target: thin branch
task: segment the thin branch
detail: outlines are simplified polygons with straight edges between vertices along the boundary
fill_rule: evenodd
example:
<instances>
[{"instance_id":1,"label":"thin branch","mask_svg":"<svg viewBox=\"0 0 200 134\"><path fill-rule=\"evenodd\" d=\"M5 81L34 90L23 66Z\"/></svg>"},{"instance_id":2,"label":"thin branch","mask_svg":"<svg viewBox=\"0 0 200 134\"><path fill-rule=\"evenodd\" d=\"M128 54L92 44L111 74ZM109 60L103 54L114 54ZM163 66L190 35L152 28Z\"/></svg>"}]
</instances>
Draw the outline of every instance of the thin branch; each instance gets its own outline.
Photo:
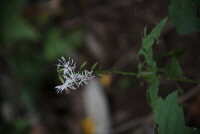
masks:
<instances>
[{"instance_id":1,"label":"thin branch","mask_svg":"<svg viewBox=\"0 0 200 134\"><path fill-rule=\"evenodd\" d=\"M99 71L92 71L95 73L100 74L104 74L102 73L107 74L112 73L116 74L129 75L140 77L153 78L163 79L170 80L179 81L191 83L200 84L200 81L197 81L189 79L183 78L174 77L170 77L158 76L152 75L148 74L150 75L138 74L140 73L125 72L113 70L114 71L105 71L101 70Z\"/></svg>"}]
</instances>

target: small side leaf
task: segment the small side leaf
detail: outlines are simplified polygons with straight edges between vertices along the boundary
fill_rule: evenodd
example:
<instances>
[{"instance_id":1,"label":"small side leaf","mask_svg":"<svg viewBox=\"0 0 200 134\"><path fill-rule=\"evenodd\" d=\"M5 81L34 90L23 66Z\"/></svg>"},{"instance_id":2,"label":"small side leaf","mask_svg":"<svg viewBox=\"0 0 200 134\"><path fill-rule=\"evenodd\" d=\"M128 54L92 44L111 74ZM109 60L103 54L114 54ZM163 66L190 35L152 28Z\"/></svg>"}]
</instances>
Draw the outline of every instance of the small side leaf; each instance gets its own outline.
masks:
<instances>
[{"instance_id":1,"label":"small side leaf","mask_svg":"<svg viewBox=\"0 0 200 134\"><path fill-rule=\"evenodd\" d=\"M99 76L103 76L103 74L101 73L95 73Z\"/></svg>"},{"instance_id":2,"label":"small side leaf","mask_svg":"<svg viewBox=\"0 0 200 134\"><path fill-rule=\"evenodd\" d=\"M98 62L96 63L91 67L91 71L93 71L96 67L98 64Z\"/></svg>"},{"instance_id":3,"label":"small side leaf","mask_svg":"<svg viewBox=\"0 0 200 134\"><path fill-rule=\"evenodd\" d=\"M182 71L178 62L177 58L175 57L173 57L171 61L170 68L170 72L171 76L178 77L176 76L181 76L182 75Z\"/></svg>"},{"instance_id":4,"label":"small side leaf","mask_svg":"<svg viewBox=\"0 0 200 134\"><path fill-rule=\"evenodd\" d=\"M158 100L158 92L159 88L158 87L159 83L157 78L154 78L150 84L149 88L148 86L147 94L148 100L150 104L150 105L152 108L153 110L155 108Z\"/></svg>"},{"instance_id":5,"label":"small side leaf","mask_svg":"<svg viewBox=\"0 0 200 134\"><path fill-rule=\"evenodd\" d=\"M80 69L80 71L86 66L87 62L84 62L80 67L79 71Z\"/></svg>"},{"instance_id":6,"label":"small side leaf","mask_svg":"<svg viewBox=\"0 0 200 134\"><path fill-rule=\"evenodd\" d=\"M179 94L183 94L184 92L184 90L180 87L177 88Z\"/></svg>"},{"instance_id":7,"label":"small side leaf","mask_svg":"<svg viewBox=\"0 0 200 134\"><path fill-rule=\"evenodd\" d=\"M58 76L61 82L64 84L64 79L63 78L60 74L59 72L58 75Z\"/></svg>"},{"instance_id":8,"label":"small side leaf","mask_svg":"<svg viewBox=\"0 0 200 134\"><path fill-rule=\"evenodd\" d=\"M60 70L60 62L57 66L57 72L61 71Z\"/></svg>"}]
</instances>

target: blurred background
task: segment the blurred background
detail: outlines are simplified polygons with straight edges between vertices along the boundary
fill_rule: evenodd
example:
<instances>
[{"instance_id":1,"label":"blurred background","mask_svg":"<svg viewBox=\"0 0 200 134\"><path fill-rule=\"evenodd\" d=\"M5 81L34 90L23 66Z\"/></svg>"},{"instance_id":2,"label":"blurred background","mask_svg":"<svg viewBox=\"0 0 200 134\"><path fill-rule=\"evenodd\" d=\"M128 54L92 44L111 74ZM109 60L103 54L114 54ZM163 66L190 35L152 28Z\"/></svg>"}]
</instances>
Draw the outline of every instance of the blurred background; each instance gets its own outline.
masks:
<instances>
[{"instance_id":1,"label":"blurred background","mask_svg":"<svg viewBox=\"0 0 200 134\"><path fill-rule=\"evenodd\" d=\"M68 94L64 92L61 94L57 94L54 87L61 84L57 76L56 65L63 55L67 60L70 56L77 64L77 69L83 62L87 61L86 69L90 69L97 61L104 71L114 69L129 72L137 72L137 53L141 46L142 33L144 26L148 27L148 33L155 26L157 22L168 16L168 12L169 0L60 0L0 0L0 43L0 133L3 134L152 134L154 125L152 112L147 102L145 95L147 85L140 79L136 77L113 74L105 75L101 77L97 76L86 85ZM187 78L195 80L200 80L200 76L199 33L194 33L186 35L179 35L169 19L163 32L160 38L160 44L155 46L154 53L157 55L173 50L181 53L178 59L183 70L183 75ZM186 123L187 126L200 127L200 102L199 85L188 83L178 82L180 88L186 92L180 97L180 102L183 103ZM177 84L172 81L160 80L160 86L161 90L160 94L164 97L173 91L177 89ZM170 63L168 59L158 61L158 66L162 67Z\"/></svg>"}]
</instances>

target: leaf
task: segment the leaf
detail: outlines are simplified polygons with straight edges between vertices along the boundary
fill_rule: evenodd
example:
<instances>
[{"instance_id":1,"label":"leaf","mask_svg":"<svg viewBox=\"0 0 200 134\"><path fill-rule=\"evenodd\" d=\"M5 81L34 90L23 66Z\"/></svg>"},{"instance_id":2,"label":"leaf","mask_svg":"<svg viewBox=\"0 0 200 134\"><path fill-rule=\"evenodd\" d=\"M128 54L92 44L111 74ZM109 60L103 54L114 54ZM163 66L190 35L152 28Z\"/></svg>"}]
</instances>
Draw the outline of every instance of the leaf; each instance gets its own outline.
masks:
<instances>
[{"instance_id":1,"label":"leaf","mask_svg":"<svg viewBox=\"0 0 200 134\"><path fill-rule=\"evenodd\" d=\"M44 41L44 53L43 53L45 58L48 60L54 60L56 59L67 50L68 47L66 43L62 37L61 38L61 33L60 29L56 28L50 29L47 34Z\"/></svg>"},{"instance_id":2,"label":"leaf","mask_svg":"<svg viewBox=\"0 0 200 134\"><path fill-rule=\"evenodd\" d=\"M176 48L178 49L173 49L163 53L155 57L157 58L154 59L160 59L164 57L170 56L174 56L179 57L186 51L186 48Z\"/></svg>"},{"instance_id":3,"label":"leaf","mask_svg":"<svg viewBox=\"0 0 200 134\"><path fill-rule=\"evenodd\" d=\"M197 17L197 10L200 4L200 0L171 0L171 3L169 7L169 13L172 20L172 22L176 28L178 32L182 34L187 34L196 31L200 31L200 19L198 18Z\"/></svg>"},{"instance_id":4,"label":"leaf","mask_svg":"<svg viewBox=\"0 0 200 134\"><path fill-rule=\"evenodd\" d=\"M142 42L143 44L142 48L146 51L150 49L154 43L154 40L155 38L158 45L159 41L158 39L163 29L168 18L165 18L159 22L147 37L146 33L146 29L147 29L145 26L144 31Z\"/></svg>"},{"instance_id":5,"label":"leaf","mask_svg":"<svg viewBox=\"0 0 200 134\"><path fill-rule=\"evenodd\" d=\"M1 16L0 21L0 26L1 32L0 36L1 36L5 44L8 45L13 41L18 40L37 40L39 36L39 34L25 19L21 17L21 11L23 4L24 0L9 1L5 0L1 0L0 3L1 12L0 13Z\"/></svg>"},{"instance_id":6,"label":"leaf","mask_svg":"<svg viewBox=\"0 0 200 134\"><path fill-rule=\"evenodd\" d=\"M103 74L101 73L95 73L99 76L103 76Z\"/></svg>"},{"instance_id":7,"label":"leaf","mask_svg":"<svg viewBox=\"0 0 200 134\"><path fill-rule=\"evenodd\" d=\"M179 94L183 94L184 92L184 91L181 87L177 86L179 87L177 89Z\"/></svg>"},{"instance_id":8,"label":"leaf","mask_svg":"<svg viewBox=\"0 0 200 134\"><path fill-rule=\"evenodd\" d=\"M44 43L44 57L48 60L53 60L57 59L61 55L68 53L71 53L71 49L76 48L81 45L81 44L83 40L83 32L80 30L76 30L72 31L69 33L63 35L62 31L58 28L53 28L49 30L46 36Z\"/></svg>"},{"instance_id":9,"label":"leaf","mask_svg":"<svg viewBox=\"0 0 200 134\"><path fill-rule=\"evenodd\" d=\"M80 71L86 66L87 62L84 62L80 67L79 71L80 69Z\"/></svg>"},{"instance_id":10,"label":"leaf","mask_svg":"<svg viewBox=\"0 0 200 134\"><path fill-rule=\"evenodd\" d=\"M161 134L200 134L200 130L198 130L194 128L189 128L184 125L184 116L182 108L178 105L178 100L177 91L174 92L167 96L168 97L164 100L161 98L158 99L157 104L155 108L155 121L158 125L158 133Z\"/></svg>"},{"instance_id":11,"label":"leaf","mask_svg":"<svg viewBox=\"0 0 200 134\"><path fill-rule=\"evenodd\" d=\"M61 71L60 70L60 62L57 66L57 72Z\"/></svg>"},{"instance_id":12,"label":"leaf","mask_svg":"<svg viewBox=\"0 0 200 134\"><path fill-rule=\"evenodd\" d=\"M159 83L157 78L154 78L150 84L150 86L148 86L147 93L148 102L149 102L151 107L153 108L151 109L154 109L157 103L158 98L158 94L159 88L158 87Z\"/></svg>"},{"instance_id":13,"label":"leaf","mask_svg":"<svg viewBox=\"0 0 200 134\"><path fill-rule=\"evenodd\" d=\"M172 58L170 66L170 75L175 77L180 76L182 75L182 71L178 62L177 58L175 56L173 57Z\"/></svg>"},{"instance_id":14,"label":"leaf","mask_svg":"<svg viewBox=\"0 0 200 134\"><path fill-rule=\"evenodd\" d=\"M58 75L58 76L61 82L64 84L64 79L63 78L60 74L59 72Z\"/></svg>"},{"instance_id":15,"label":"leaf","mask_svg":"<svg viewBox=\"0 0 200 134\"><path fill-rule=\"evenodd\" d=\"M153 58L152 46L154 43L155 38L158 44L158 41L159 43L158 39L162 30L163 29L165 24L167 20L167 18L166 18L162 20L155 26L155 27L148 36L146 33L147 28L145 26L144 31L144 32L142 40L143 45L142 46L138 53L138 56L142 55L143 57L144 55L144 61L142 64L140 60L140 62L138 66L140 72L141 72L143 67L145 64L146 63L152 70L155 74L156 76L157 69L155 60Z\"/></svg>"},{"instance_id":16,"label":"leaf","mask_svg":"<svg viewBox=\"0 0 200 134\"><path fill-rule=\"evenodd\" d=\"M96 63L91 67L91 71L93 71L96 67L98 64L98 62Z\"/></svg>"},{"instance_id":17,"label":"leaf","mask_svg":"<svg viewBox=\"0 0 200 134\"><path fill-rule=\"evenodd\" d=\"M84 36L84 30L82 29L76 29L72 31L71 31L68 33L67 34L65 38L64 39L66 43L67 44L71 47L76 48L80 47L82 45L84 37L83 34Z\"/></svg>"}]
</instances>

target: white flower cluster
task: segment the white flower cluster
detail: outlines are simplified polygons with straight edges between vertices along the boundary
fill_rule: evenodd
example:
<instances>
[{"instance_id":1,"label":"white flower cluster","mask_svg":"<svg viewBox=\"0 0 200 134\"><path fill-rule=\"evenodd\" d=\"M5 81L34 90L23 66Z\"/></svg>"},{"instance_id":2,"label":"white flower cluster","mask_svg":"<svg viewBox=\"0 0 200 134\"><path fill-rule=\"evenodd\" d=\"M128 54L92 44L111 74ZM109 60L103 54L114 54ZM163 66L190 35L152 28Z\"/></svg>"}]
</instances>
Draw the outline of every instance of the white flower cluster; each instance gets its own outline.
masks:
<instances>
[{"instance_id":1,"label":"white flower cluster","mask_svg":"<svg viewBox=\"0 0 200 134\"><path fill-rule=\"evenodd\" d=\"M62 69L59 69L58 71L59 73L62 72L61 76L62 76L63 79L64 77L64 81L63 85L56 86L55 89L56 87L56 92L58 93L62 93L63 90L65 90L67 94L70 93L69 89L77 90L76 89L76 87L80 87L78 86L83 85L83 83L87 84L87 81L93 78L95 76L92 76L92 71L85 70L80 73L78 71L77 73L73 70L76 68L75 63L74 64L72 59L71 62L69 57L69 61L66 61L64 57L61 57L61 61L59 58L58 61L60 62L57 66Z\"/></svg>"}]
</instances>

